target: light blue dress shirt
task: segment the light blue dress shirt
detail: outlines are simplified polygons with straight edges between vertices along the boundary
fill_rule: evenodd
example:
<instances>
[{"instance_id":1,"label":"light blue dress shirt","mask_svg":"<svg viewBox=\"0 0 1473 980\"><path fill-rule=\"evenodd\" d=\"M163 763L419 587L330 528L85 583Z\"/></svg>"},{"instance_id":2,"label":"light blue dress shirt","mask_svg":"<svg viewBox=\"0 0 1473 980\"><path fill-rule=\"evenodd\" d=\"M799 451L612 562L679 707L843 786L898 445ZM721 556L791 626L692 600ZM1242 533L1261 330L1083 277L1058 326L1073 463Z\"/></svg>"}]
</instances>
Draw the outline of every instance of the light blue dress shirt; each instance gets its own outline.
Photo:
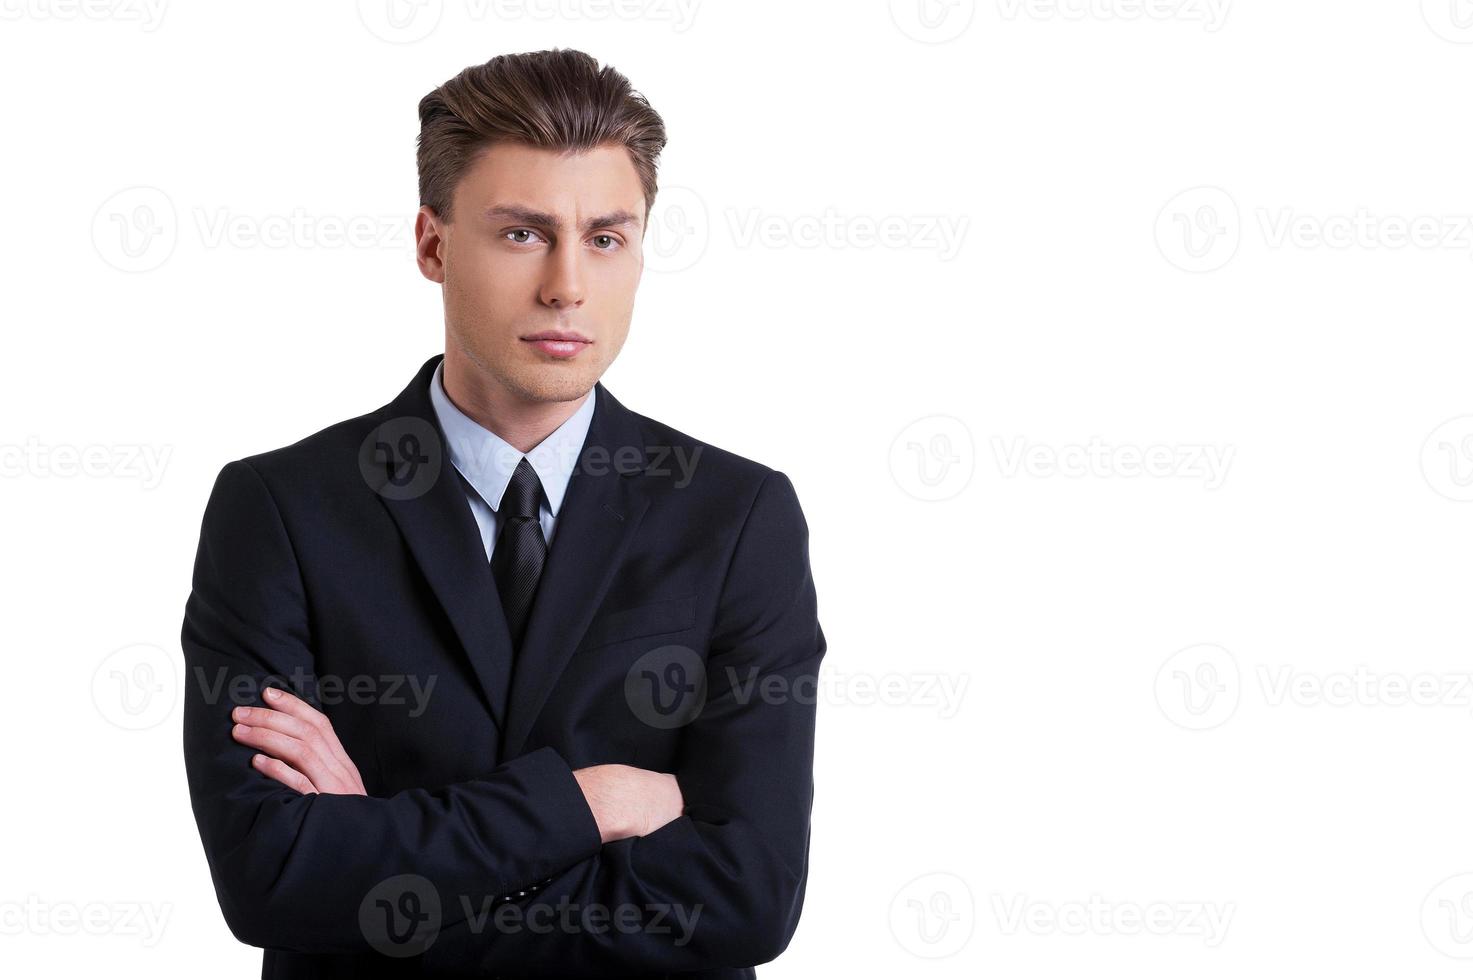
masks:
<instances>
[{"instance_id":1,"label":"light blue dress shirt","mask_svg":"<svg viewBox=\"0 0 1473 980\"><path fill-rule=\"evenodd\" d=\"M497 514L505 488L524 454L460 411L449 399L443 388L443 360L430 381L430 398L447 441L451 462L475 491L467 490L466 496L480 532L489 562L501 524ZM558 513L590 425L595 405L595 394L591 389L575 413L525 455L537 474L545 495L538 510L545 541L551 546Z\"/></svg>"}]
</instances>

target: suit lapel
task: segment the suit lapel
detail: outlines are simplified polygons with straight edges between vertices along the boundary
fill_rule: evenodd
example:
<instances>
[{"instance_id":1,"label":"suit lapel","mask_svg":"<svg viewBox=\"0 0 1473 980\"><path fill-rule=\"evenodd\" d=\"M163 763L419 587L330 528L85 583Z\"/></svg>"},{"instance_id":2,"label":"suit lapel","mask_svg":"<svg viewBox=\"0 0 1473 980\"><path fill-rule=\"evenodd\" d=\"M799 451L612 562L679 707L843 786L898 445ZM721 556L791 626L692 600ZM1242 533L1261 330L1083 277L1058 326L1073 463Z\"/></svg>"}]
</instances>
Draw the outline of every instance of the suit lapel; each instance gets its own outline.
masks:
<instances>
[{"instance_id":1,"label":"suit lapel","mask_svg":"<svg viewBox=\"0 0 1473 980\"><path fill-rule=\"evenodd\" d=\"M429 382L443 354L430 359L398 397L378 413L380 419L360 451L360 467L400 529L415 560L445 612L473 670L488 709L499 730L504 731L512 663L511 640L477 526L459 476L449 457L446 442L428 393Z\"/></svg>"},{"instance_id":2,"label":"suit lapel","mask_svg":"<svg viewBox=\"0 0 1473 980\"><path fill-rule=\"evenodd\" d=\"M554 536L514 670L501 759L519 756L532 728L607 591L648 506L641 477L646 467L645 445L636 418L598 383L593 418L557 518Z\"/></svg>"},{"instance_id":3,"label":"suit lapel","mask_svg":"<svg viewBox=\"0 0 1473 980\"><path fill-rule=\"evenodd\" d=\"M515 758L521 751L554 686L587 629L649 505L641 478L647 466L646 448L637 418L597 382L594 413L558 515L555 533L514 671L509 630L478 530L427 391L443 354L429 359L399 396L377 413L377 422L360 450L359 467L399 527L417 564L446 614L474 672L488 708L502 735L501 759Z\"/></svg>"}]
</instances>

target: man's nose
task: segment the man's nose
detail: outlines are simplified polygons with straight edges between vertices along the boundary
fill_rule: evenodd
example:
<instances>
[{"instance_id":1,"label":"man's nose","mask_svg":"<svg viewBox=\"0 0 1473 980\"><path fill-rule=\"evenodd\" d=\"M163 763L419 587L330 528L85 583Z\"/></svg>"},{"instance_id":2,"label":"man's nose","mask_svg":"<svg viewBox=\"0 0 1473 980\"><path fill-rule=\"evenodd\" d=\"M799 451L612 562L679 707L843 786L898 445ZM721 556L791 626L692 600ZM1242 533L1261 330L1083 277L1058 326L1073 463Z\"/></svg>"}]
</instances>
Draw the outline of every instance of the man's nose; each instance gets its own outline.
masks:
<instances>
[{"instance_id":1,"label":"man's nose","mask_svg":"<svg viewBox=\"0 0 1473 980\"><path fill-rule=\"evenodd\" d=\"M581 259L575 247L560 246L550 251L547 267L541 289L541 299L544 304L561 309L577 307L584 301L585 284Z\"/></svg>"}]
</instances>

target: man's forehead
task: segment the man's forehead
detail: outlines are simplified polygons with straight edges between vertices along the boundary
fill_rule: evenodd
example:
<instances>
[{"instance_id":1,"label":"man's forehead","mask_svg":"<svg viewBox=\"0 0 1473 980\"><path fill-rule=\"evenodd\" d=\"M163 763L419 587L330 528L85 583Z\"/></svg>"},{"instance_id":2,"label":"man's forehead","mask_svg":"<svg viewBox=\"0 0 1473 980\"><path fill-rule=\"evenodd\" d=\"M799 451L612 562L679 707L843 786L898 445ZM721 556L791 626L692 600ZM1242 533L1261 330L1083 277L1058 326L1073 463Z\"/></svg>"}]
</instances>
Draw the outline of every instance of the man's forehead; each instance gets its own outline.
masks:
<instances>
[{"instance_id":1,"label":"man's forehead","mask_svg":"<svg viewBox=\"0 0 1473 980\"><path fill-rule=\"evenodd\" d=\"M574 152L548 150L521 144L499 144L486 149L473 161L456 188L456 196L464 199L464 205L485 220L507 220L555 228L619 225L643 226L644 200L643 187L626 149L610 145Z\"/></svg>"}]
</instances>

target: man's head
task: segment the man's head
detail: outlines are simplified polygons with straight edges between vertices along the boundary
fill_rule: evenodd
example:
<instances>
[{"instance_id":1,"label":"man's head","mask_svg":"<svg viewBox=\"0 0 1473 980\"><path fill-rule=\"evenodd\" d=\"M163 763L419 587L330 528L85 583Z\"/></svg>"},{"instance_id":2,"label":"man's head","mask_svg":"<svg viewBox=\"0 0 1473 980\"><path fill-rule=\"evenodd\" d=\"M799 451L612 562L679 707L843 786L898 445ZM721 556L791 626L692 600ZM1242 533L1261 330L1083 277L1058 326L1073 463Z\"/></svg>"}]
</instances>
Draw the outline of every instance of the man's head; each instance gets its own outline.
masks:
<instances>
[{"instance_id":1,"label":"man's head","mask_svg":"<svg viewBox=\"0 0 1473 980\"><path fill-rule=\"evenodd\" d=\"M666 140L662 119L620 73L577 50L554 50L502 56L465 70L426 96L419 104L418 166L421 207L416 223L418 262L425 277L443 284L447 339L447 373L457 362L475 373L489 396L518 403L573 401L585 395L616 357L627 336L643 265L642 238L656 192L656 162ZM559 346L530 339L545 334L576 336L588 342Z\"/></svg>"}]
</instances>

